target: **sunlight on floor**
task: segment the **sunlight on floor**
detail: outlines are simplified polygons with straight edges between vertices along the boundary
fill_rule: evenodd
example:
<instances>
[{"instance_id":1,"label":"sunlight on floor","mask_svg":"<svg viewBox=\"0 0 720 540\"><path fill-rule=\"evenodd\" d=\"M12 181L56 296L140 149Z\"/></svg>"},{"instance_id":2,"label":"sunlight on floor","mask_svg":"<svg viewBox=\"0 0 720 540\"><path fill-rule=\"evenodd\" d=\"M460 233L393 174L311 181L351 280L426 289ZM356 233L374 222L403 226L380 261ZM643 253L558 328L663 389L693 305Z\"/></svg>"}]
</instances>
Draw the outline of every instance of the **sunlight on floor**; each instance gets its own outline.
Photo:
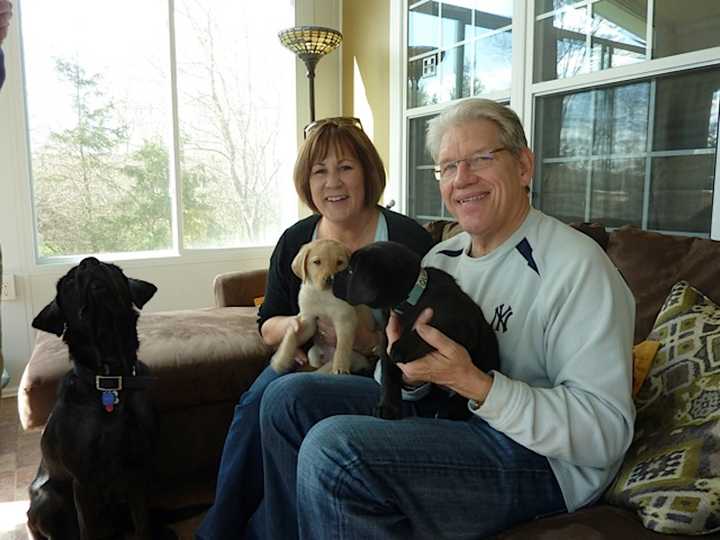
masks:
<instances>
[{"instance_id":1,"label":"sunlight on floor","mask_svg":"<svg viewBox=\"0 0 720 540\"><path fill-rule=\"evenodd\" d=\"M6 502L0 503L0 537L2 537L3 533L8 533L15 530L26 522L26 512L29 505L29 500L22 500L20 501Z\"/></svg>"}]
</instances>

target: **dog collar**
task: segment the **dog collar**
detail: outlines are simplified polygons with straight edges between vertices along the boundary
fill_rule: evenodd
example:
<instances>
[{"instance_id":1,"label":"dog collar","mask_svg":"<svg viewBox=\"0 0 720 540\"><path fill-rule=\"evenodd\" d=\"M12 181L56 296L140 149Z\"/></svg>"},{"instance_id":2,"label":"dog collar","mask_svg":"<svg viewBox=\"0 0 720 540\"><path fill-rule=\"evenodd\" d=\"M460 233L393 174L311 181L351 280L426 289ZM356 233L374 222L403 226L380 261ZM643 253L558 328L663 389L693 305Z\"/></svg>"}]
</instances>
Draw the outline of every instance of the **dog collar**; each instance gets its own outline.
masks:
<instances>
[{"instance_id":1,"label":"dog collar","mask_svg":"<svg viewBox=\"0 0 720 540\"><path fill-rule=\"evenodd\" d=\"M123 390L139 390L146 389L157 380L157 377L149 376L136 376L134 366L131 374L115 376L116 375L100 375L85 367L75 364L74 369L77 376L82 380L94 385L96 390L101 393L101 403L104 409L108 412L112 412L114 408L119 402L119 392Z\"/></svg>"},{"instance_id":2,"label":"dog collar","mask_svg":"<svg viewBox=\"0 0 720 540\"><path fill-rule=\"evenodd\" d=\"M427 287L428 277L425 269L421 267L419 274L413 287L405 300L393 308L392 309L394 312L400 315L404 313L409 307L414 307Z\"/></svg>"}]
</instances>

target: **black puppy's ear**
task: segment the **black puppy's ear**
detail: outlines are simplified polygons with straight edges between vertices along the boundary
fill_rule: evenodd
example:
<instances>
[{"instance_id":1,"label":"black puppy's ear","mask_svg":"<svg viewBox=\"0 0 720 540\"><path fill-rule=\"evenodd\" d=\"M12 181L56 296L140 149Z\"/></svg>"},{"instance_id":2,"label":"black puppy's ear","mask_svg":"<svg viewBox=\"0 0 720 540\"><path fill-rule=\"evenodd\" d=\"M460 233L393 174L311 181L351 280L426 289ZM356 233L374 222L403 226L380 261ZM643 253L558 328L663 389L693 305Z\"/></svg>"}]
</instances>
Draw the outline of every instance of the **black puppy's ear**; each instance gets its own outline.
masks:
<instances>
[{"instance_id":1,"label":"black puppy's ear","mask_svg":"<svg viewBox=\"0 0 720 540\"><path fill-rule=\"evenodd\" d=\"M132 278L128 278L129 287L132 300L136 307L140 309L150 300L157 290L157 287L151 283L141 280Z\"/></svg>"},{"instance_id":2,"label":"black puppy's ear","mask_svg":"<svg viewBox=\"0 0 720 540\"><path fill-rule=\"evenodd\" d=\"M45 331L60 336L63 334L65 327L66 319L55 299L43 308L40 313L36 316L32 322L32 326L37 329Z\"/></svg>"}]
</instances>

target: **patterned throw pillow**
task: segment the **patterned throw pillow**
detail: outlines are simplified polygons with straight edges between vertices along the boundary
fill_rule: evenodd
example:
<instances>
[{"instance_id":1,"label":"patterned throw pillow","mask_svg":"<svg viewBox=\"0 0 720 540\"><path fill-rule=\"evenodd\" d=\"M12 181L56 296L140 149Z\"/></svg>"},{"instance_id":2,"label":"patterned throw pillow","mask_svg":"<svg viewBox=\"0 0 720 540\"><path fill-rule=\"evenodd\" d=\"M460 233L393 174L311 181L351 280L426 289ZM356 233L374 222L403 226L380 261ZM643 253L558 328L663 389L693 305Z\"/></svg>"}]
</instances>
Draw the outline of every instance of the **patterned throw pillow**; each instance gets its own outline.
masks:
<instances>
[{"instance_id":1,"label":"patterned throw pillow","mask_svg":"<svg viewBox=\"0 0 720 540\"><path fill-rule=\"evenodd\" d=\"M637 415L634 439L618 475L606 494L607 501L634 510L647 528L658 532L674 534L701 534L720 530L720 308L685 282L679 282L672 289L657 318L649 339L658 340L661 344L649 373L636 398Z\"/></svg>"}]
</instances>

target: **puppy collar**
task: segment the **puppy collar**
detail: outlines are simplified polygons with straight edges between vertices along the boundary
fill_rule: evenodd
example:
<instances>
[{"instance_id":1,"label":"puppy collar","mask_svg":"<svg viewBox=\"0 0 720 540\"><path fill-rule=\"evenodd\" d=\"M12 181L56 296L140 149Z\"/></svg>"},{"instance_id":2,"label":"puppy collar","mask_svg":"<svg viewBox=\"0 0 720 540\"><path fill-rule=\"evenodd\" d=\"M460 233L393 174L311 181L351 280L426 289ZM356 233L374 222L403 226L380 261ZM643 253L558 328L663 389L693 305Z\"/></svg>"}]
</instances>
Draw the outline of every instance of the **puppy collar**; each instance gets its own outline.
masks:
<instances>
[{"instance_id":1,"label":"puppy collar","mask_svg":"<svg viewBox=\"0 0 720 540\"><path fill-rule=\"evenodd\" d=\"M413 287L405 300L391 309L396 313L401 315L408 309L415 306L423 293L427 287L428 277L425 269L421 267L419 274Z\"/></svg>"}]
</instances>

